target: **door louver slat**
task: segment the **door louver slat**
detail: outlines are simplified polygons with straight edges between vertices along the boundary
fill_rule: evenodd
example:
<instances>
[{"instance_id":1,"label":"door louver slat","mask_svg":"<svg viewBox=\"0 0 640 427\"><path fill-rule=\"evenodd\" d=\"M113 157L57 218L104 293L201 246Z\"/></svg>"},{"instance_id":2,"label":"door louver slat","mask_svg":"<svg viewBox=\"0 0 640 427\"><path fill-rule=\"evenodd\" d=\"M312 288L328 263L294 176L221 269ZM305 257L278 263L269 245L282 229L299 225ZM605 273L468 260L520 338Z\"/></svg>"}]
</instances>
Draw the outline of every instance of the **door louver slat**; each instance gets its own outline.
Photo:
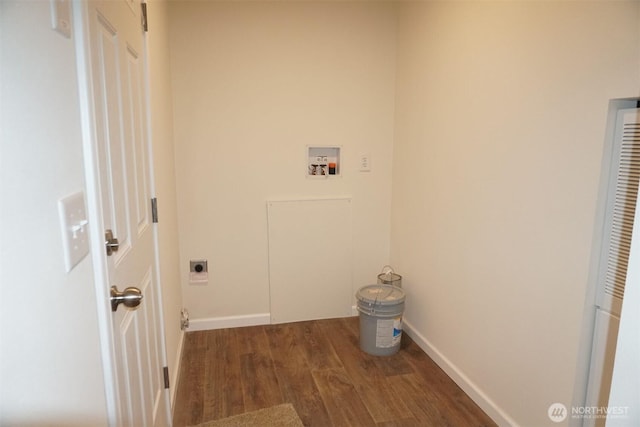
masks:
<instances>
[{"instance_id":1,"label":"door louver slat","mask_svg":"<svg viewBox=\"0 0 640 427\"><path fill-rule=\"evenodd\" d=\"M611 232L609 239L604 288L604 293L616 299L623 300L635 210L636 201L638 196L638 188L640 180L640 125L637 121L637 115L634 115L635 122L623 123L622 142L620 147L618 169L615 187L615 196L611 212Z\"/></svg>"}]
</instances>

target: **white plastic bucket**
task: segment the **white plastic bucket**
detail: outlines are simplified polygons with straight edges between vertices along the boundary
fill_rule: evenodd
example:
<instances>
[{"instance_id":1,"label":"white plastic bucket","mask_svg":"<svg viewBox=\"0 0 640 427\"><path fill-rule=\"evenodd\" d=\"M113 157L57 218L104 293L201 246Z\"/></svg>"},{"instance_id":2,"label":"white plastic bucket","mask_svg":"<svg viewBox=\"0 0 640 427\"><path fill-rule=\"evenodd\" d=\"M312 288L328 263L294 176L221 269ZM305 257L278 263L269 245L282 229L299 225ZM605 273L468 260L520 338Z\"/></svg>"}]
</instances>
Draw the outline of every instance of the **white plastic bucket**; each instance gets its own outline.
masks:
<instances>
[{"instance_id":1,"label":"white plastic bucket","mask_svg":"<svg viewBox=\"0 0 640 427\"><path fill-rule=\"evenodd\" d=\"M360 289L356 294L360 323L360 348L368 354L379 356L385 356L394 354L399 350L402 334L402 319L406 295L400 287L388 285L375 284L366 286Z\"/></svg>"}]
</instances>

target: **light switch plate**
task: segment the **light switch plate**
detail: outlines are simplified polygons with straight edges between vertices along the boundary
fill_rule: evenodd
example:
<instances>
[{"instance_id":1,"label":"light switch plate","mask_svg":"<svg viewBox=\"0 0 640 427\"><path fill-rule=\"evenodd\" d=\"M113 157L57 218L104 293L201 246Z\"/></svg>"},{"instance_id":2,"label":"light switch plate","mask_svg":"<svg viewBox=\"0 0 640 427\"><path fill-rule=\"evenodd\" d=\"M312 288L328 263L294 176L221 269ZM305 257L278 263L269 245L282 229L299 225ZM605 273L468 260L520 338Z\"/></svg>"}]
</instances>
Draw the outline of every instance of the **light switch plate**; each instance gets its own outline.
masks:
<instances>
[{"instance_id":1,"label":"light switch plate","mask_svg":"<svg viewBox=\"0 0 640 427\"><path fill-rule=\"evenodd\" d=\"M63 249L66 271L70 272L89 252L88 220L86 214L84 195L81 191L59 200L58 204L63 243Z\"/></svg>"}]
</instances>

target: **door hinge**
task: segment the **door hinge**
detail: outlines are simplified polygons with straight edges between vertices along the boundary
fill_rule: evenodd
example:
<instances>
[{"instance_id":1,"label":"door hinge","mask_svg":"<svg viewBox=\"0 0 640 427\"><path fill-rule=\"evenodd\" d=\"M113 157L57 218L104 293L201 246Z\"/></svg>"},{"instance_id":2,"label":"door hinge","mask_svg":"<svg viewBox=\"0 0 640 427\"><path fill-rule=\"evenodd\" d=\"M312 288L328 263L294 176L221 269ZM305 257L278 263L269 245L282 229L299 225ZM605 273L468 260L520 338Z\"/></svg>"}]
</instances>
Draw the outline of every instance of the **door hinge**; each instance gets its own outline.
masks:
<instances>
[{"instance_id":1,"label":"door hinge","mask_svg":"<svg viewBox=\"0 0 640 427\"><path fill-rule=\"evenodd\" d=\"M158 223L158 216L157 197L156 199L155 197L151 199L152 221L154 223Z\"/></svg>"},{"instance_id":2,"label":"door hinge","mask_svg":"<svg viewBox=\"0 0 640 427\"><path fill-rule=\"evenodd\" d=\"M142 28L144 32L148 32L148 27L147 8L147 3L142 2L144 3L141 3L141 9L142 11L141 16L142 24Z\"/></svg>"},{"instance_id":3,"label":"door hinge","mask_svg":"<svg viewBox=\"0 0 640 427\"><path fill-rule=\"evenodd\" d=\"M164 388L166 389L169 389L170 385L169 380L169 371L167 366L163 367L164 384Z\"/></svg>"}]
</instances>

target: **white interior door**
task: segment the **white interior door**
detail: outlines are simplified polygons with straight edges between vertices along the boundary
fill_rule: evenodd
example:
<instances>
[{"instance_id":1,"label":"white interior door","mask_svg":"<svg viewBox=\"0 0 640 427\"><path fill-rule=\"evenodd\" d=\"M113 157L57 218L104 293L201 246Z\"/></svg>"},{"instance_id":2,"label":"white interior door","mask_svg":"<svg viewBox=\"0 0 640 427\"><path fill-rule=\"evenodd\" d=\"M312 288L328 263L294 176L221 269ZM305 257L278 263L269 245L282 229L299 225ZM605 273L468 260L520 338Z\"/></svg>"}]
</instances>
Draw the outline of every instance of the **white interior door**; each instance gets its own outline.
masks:
<instances>
[{"instance_id":1,"label":"white interior door","mask_svg":"<svg viewBox=\"0 0 640 427\"><path fill-rule=\"evenodd\" d=\"M89 78L88 84L92 101L94 144L99 211L104 231L111 230L114 238L118 240L117 249L108 255L104 247L104 273L106 277L103 294L108 296L112 286L123 292L127 287L135 287L142 293L141 304L134 309L121 304L111 312L110 353L115 398L114 409L117 424L124 426L151 426L167 424L168 400L162 375L164 355L161 317L156 273L154 232L150 209L150 156L146 130L146 91L144 36L141 24L141 7L138 0L84 1L85 41L88 45ZM127 297L135 298L135 294L129 293Z\"/></svg>"}]
</instances>

